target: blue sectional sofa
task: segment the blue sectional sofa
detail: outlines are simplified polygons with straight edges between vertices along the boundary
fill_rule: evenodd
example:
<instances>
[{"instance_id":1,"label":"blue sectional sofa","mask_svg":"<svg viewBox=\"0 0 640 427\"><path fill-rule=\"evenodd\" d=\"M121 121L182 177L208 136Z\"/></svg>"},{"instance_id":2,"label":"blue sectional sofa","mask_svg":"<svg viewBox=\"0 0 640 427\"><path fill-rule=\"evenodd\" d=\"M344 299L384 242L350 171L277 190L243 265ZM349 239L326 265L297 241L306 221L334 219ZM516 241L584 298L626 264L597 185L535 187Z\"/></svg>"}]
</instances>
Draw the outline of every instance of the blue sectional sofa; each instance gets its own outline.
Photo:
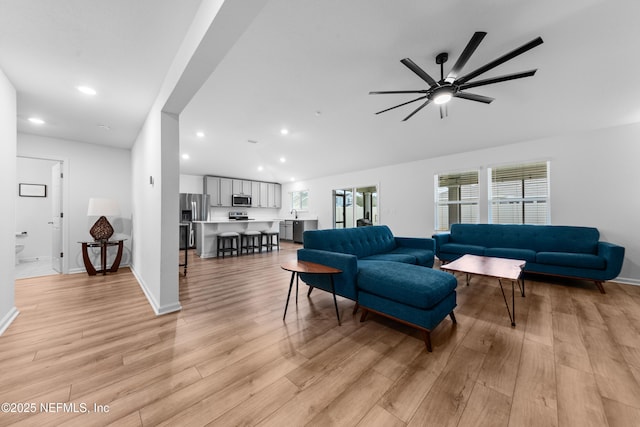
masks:
<instances>
[{"instance_id":1,"label":"blue sectional sofa","mask_svg":"<svg viewBox=\"0 0 640 427\"><path fill-rule=\"evenodd\" d=\"M335 291L337 295L357 301L357 275L359 271L359 261L365 260L372 261L387 261L420 265L427 267L433 267L435 252L434 240L430 238L417 238L395 237L386 225L341 229L308 230L304 232L304 247L298 251L298 259L325 265L340 269L344 272L334 278ZM329 289L329 277L302 274L300 277L308 284L325 290Z\"/></svg>"},{"instance_id":2,"label":"blue sectional sofa","mask_svg":"<svg viewBox=\"0 0 640 427\"><path fill-rule=\"evenodd\" d=\"M525 272L582 279L593 280L600 291L605 294L603 282L617 277L621 270L625 251L624 247L610 243L599 241L599 232L596 228L571 226L479 224L452 224L450 232L433 234L436 245L436 256L443 262L453 261L465 254L526 260Z\"/></svg>"},{"instance_id":3,"label":"blue sectional sofa","mask_svg":"<svg viewBox=\"0 0 640 427\"><path fill-rule=\"evenodd\" d=\"M456 305L456 291L457 281L453 275L432 269L435 254L434 240L429 238L417 238L395 237L387 226L371 226L345 229L311 230L304 232L304 247L298 250L298 260L327 265L343 271L334 277L335 294L355 301L354 314L360 306L363 311L361 321L365 320L370 311L413 326L423 331L427 350L432 351L430 333L448 314L455 324L453 310ZM298 276L310 286L309 293L315 287L331 292L331 281L327 275L302 274Z\"/></svg>"}]
</instances>

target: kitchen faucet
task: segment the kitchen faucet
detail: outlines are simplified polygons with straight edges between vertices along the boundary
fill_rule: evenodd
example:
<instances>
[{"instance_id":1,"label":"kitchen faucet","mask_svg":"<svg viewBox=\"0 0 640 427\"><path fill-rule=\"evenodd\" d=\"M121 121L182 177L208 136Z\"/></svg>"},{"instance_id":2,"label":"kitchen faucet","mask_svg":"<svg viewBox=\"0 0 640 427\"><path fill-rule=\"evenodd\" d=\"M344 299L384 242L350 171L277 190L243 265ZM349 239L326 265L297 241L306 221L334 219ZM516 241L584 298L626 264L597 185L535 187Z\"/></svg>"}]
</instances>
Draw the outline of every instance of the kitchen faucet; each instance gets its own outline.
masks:
<instances>
[{"instance_id":1,"label":"kitchen faucet","mask_svg":"<svg viewBox=\"0 0 640 427\"><path fill-rule=\"evenodd\" d=\"M298 213L296 209L292 209L290 213L293 214L294 214L294 218L297 219L298 217Z\"/></svg>"}]
</instances>

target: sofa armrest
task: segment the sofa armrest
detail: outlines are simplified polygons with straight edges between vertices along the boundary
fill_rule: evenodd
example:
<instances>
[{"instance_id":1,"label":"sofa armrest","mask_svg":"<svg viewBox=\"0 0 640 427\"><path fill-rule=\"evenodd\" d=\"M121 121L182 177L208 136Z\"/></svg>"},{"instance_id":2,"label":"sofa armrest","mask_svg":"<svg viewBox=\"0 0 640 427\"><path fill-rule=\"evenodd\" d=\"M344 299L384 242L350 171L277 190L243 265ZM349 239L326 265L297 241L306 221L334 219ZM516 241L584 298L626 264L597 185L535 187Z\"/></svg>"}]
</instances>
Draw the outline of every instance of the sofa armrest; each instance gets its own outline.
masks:
<instances>
[{"instance_id":1,"label":"sofa armrest","mask_svg":"<svg viewBox=\"0 0 640 427\"><path fill-rule=\"evenodd\" d=\"M618 276L621 270L624 259L625 249L624 247L614 244L606 242L598 242L598 255L606 259L606 270L605 272L606 276L605 280L609 280Z\"/></svg>"},{"instance_id":2,"label":"sofa armrest","mask_svg":"<svg viewBox=\"0 0 640 427\"><path fill-rule=\"evenodd\" d=\"M303 249L297 251L298 260L312 262L340 269L342 273L334 275L334 282L336 294L356 301L357 294L356 289L356 283L358 271L358 258L354 255L314 249ZM300 274L300 278L306 283L314 287L317 287L330 292L330 278L326 275Z\"/></svg>"},{"instance_id":3,"label":"sofa armrest","mask_svg":"<svg viewBox=\"0 0 640 427\"><path fill-rule=\"evenodd\" d=\"M435 241L431 238L423 238L401 237L394 237L396 245L397 246L428 250L433 251L435 250Z\"/></svg>"},{"instance_id":4,"label":"sofa armrest","mask_svg":"<svg viewBox=\"0 0 640 427\"><path fill-rule=\"evenodd\" d=\"M439 257L441 248L444 244L448 243L450 239L450 232L445 232L441 233L437 233L432 236L435 242L435 252L437 257Z\"/></svg>"}]
</instances>

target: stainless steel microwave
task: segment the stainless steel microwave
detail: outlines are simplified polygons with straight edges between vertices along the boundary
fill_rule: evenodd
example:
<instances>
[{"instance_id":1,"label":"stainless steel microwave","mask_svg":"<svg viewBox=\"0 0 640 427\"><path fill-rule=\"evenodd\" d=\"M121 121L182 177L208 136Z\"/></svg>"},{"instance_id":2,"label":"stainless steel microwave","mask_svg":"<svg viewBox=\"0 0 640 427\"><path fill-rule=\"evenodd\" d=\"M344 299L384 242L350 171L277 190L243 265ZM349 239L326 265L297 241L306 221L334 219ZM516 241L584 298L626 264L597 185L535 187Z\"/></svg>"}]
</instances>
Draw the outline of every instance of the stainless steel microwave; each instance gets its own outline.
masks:
<instances>
[{"instance_id":1,"label":"stainless steel microwave","mask_svg":"<svg viewBox=\"0 0 640 427\"><path fill-rule=\"evenodd\" d=\"M251 195L235 194L233 195L232 196L232 206L237 207L251 207L252 203L252 200Z\"/></svg>"}]
</instances>

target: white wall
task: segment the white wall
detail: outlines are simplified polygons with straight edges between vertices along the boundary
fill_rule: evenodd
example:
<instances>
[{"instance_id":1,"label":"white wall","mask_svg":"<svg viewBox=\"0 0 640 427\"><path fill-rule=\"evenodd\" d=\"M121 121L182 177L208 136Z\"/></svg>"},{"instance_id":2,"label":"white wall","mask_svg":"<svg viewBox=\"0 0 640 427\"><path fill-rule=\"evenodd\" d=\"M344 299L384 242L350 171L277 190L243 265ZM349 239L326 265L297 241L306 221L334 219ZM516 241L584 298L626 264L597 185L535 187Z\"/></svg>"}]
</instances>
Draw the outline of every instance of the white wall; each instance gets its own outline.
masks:
<instances>
[{"instance_id":1,"label":"white wall","mask_svg":"<svg viewBox=\"0 0 640 427\"><path fill-rule=\"evenodd\" d=\"M16 156L17 124L16 91L1 68L0 71L0 146L2 150L2 156L0 156L0 198L3 202L2 217L0 223L0 335L5 331L18 314L15 304L14 292L15 272L15 204L16 182Z\"/></svg>"},{"instance_id":2,"label":"white wall","mask_svg":"<svg viewBox=\"0 0 640 427\"><path fill-rule=\"evenodd\" d=\"M179 310L178 287L178 245L179 229L178 225L179 163L179 134L178 117L186 105L265 4L267 0L255 0L239 2L224 2L220 0L204 0L201 5L166 76L158 95L132 148L132 171L134 243L132 264L134 273L155 312L161 314Z\"/></svg>"},{"instance_id":3,"label":"white wall","mask_svg":"<svg viewBox=\"0 0 640 427\"><path fill-rule=\"evenodd\" d=\"M424 160L302 182L283 184L283 197L292 190L309 189L309 210L318 214L319 228L332 228L332 189L377 184L379 189L380 223L389 225L396 235L427 237L434 233L434 208L433 177L436 173L480 169L481 184L486 182L487 167L510 163L546 160L551 161L551 219L553 224L591 226L599 229L602 240L622 245L626 248L625 260L619 280L640 285L640 200L637 188L640 178L638 163L640 156L640 123L602 130L559 136L438 158ZM486 203L482 203L482 222L487 222ZM286 215L290 207L283 204L280 215ZM487 184L480 193L486 196Z\"/></svg>"},{"instance_id":4,"label":"white wall","mask_svg":"<svg viewBox=\"0 0 640 427\"><path fill-rule=\"evenodd\" d=\"M203 194L204 192L203 187L204 189L204 177L201 175L191 175L181 174L180 176L179 193L186 193Z\"/></svg>"},{"instance_id":5,"label":"white wall","mask_svg":"<svg viewBox=\"0 0 640 427\"><path fill-rule=\"evenodd\" d=\"M27 157L62 160L64 164L65 177L63 181L63 192L66 203L63 207L64 216L63 228L64 264L70 273L85 271L79 241L93 240L88 231L97 218L87 216L88 200L92 197L101 197L114 199L119 201L121 216L111 222L115 232L113 237L127 239L121 266L129 264L132 244L131 233L131 202L132 198L131 181L131 154L129 150L19 133L17 155Z\"/></svg>"},{"instance_id":6,"label":"white wall","mask_svg":"<svg viewBox=\"0 0 640 427\"><path fill-rule=\"evenodd\" d=\"M41 184L46 185L46 197L21 197L17 190L15 194L16 212L16 232L27 233L18 239L18 243L26 245L24 250L17 255L18 260L50 259L52 255L52 227L49 223L52 219L52 208L53 204L51 196L52 166L58 162L48 160L17 157L17 183Z\"/></svg>"}]
</instances>

